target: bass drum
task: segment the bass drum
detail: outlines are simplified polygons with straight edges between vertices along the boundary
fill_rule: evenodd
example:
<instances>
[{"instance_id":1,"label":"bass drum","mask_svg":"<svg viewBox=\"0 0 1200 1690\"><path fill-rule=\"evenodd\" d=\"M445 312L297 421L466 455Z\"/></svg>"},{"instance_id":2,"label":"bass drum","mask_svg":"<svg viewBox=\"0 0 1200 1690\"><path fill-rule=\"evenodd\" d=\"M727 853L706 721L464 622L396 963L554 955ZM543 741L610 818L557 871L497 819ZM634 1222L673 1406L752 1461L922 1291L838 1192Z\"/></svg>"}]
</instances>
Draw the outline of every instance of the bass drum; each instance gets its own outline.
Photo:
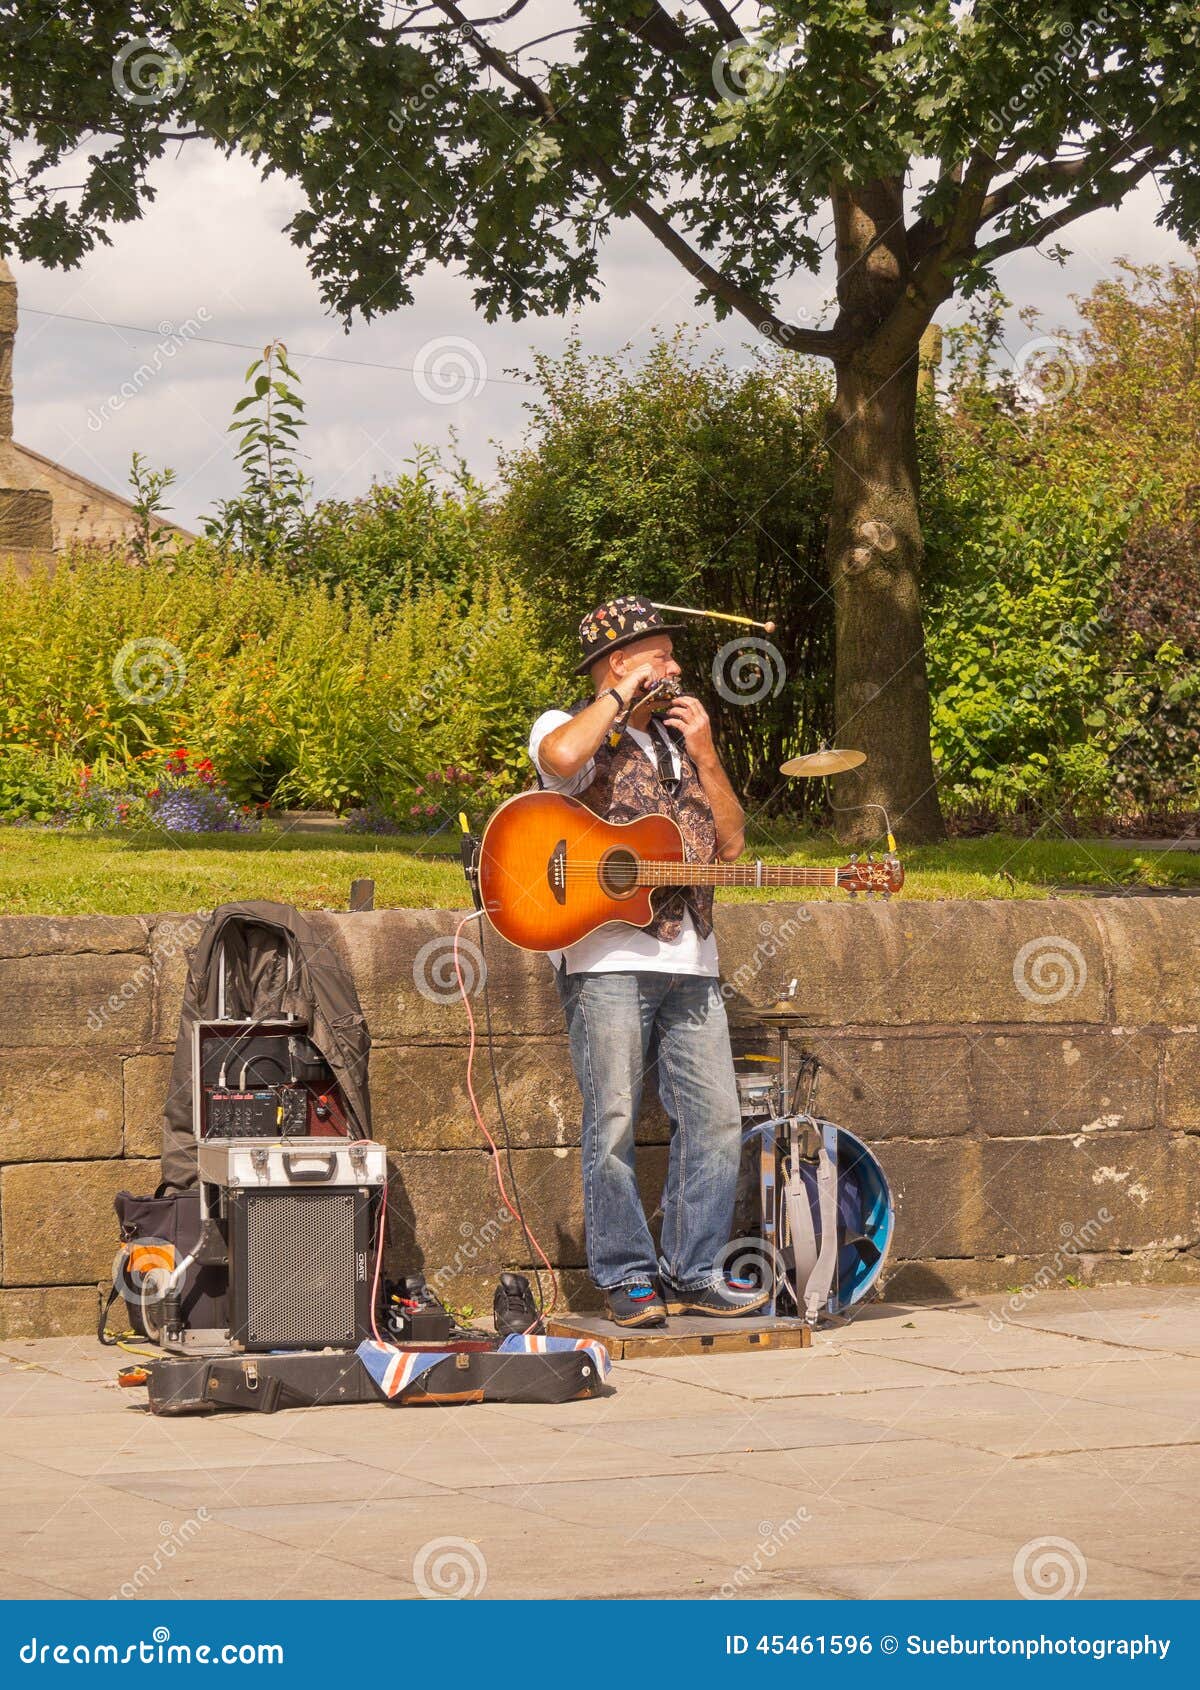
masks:
<instances>
[{"instance_id":1,"label":"bass drum","mask_svg":"<svg viewBox=\"0 0 1200 1690\"><path fill-rule=\"evenodd\" d=\"M824 1133L836 1134L838 1175L837 1206L838 1254L825 1313L844 1315L863 1302L881 1278L894 1232L895 1215L893 1197L882 1165L873 1150L849 1130L819 1119L815 1125ZM782 1193L787 1179L786 1160L787 1122L779 1120L754 1125L743 1137L743 1157L737 1205L737 1230L741 1240L763 1239L758 1194L763 1133L776 1132L775 1183L779 1212L776 1218L776 1269L781 1303L803 1307L803 1286L797 1298L794 1262ZM800 1161L799 1173L809 1205L817 1244L821 1239L816 1163ZM753 1247L741 1254L744 1263L755 1256Z\"/></svg>"}]
</instances>

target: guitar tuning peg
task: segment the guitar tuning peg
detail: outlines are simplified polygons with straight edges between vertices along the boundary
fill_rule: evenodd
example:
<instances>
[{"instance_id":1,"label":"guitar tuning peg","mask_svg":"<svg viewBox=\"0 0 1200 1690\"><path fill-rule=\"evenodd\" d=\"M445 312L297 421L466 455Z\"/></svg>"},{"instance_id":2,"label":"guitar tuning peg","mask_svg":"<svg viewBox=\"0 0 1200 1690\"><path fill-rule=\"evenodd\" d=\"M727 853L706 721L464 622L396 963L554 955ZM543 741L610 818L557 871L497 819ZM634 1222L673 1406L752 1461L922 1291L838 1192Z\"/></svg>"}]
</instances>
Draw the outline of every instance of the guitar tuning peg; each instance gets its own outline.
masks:
<instances>
[{"instance_id":1,"label":"guitar tuning peg","mask_svg":"<svg viewBox=\"0 0 1200 1690\"><path fill-rule=\"evenodd\" d=\"M852 853L850 857L850 863L856 865L859 861L859 857L858 853Z\"/></svg>"}]
</instances>

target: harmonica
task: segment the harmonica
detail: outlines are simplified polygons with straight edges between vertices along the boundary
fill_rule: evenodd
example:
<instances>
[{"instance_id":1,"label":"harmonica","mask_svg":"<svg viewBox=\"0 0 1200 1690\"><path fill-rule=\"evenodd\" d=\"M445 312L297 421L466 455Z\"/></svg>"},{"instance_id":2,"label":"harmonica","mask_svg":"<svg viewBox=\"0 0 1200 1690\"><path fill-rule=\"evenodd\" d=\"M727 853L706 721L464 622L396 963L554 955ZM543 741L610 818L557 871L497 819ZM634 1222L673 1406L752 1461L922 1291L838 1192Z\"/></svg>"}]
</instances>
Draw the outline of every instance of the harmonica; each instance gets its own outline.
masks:
<instances>
[{"instance_id":1,"label":"harmonica","mask_svg":"<svg viewBox=\"0 0 1200 1690\"><path fill-rule=\"evenodd\" d=\"M641 706L648 702L652 703L652 713L660 713L668 709L683 693L682 683L678 677L671 676L662 678L648 687L638 701Z\"/></svg>"}]
</instances>

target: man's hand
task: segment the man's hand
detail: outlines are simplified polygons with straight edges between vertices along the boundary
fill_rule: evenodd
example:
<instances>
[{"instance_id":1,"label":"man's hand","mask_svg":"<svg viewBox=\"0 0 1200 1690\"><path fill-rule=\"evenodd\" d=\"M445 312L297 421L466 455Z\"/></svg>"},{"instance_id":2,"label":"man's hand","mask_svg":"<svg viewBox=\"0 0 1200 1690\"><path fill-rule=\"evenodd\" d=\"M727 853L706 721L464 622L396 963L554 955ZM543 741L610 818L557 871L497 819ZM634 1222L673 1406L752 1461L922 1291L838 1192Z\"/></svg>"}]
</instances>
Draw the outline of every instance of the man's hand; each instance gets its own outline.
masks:
<instances>
[{"instance_id":1,"label":"man's hand","mask_svg":"<svg viewBox=\"0 0 1200 1690\"><path fill-rule=\"evenodd\" d=\"M709 716L698 699L685 694L674 702L669 710L661 718L666 724L680 731L689 754L697 766L715 761L716 755Z\"/></svg>"},{"instance_id":2,"label":"man's hand","mask_svg":"<svg viewBox=\"0 0 1200 1690\"><path fill-rule=\"evenodd\" d=\"M638 664L616 682L615 688L626 706L636 705L639 695L656 677L657 662L647 661Z\"/></svg>"}]
</instances>

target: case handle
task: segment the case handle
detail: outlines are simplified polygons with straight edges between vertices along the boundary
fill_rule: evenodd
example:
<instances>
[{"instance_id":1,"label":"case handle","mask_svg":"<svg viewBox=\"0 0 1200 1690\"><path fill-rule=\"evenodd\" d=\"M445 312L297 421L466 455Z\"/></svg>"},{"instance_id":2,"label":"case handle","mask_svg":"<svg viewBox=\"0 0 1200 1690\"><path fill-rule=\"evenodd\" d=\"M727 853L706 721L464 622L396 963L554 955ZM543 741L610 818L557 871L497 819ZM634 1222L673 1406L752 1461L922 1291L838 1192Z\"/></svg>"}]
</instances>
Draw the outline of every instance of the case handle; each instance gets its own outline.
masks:
<instances>
[{"instance_id":1,"label":"case handle","mask_svg":"<svg viewBox=\"0 0 1200 1690\"><path fill-rule=\"evenodd\" d=\"M289 1178L298 1182L323 1182L334 1178L337 1166L337 1152L301 1151L285 1151L281 1154L284 1168ZM295 1165L303 1160L311 1165L307 1168ZM310 1166L318 1162L321 1166Z\"/></svg>"}]
</instances>

